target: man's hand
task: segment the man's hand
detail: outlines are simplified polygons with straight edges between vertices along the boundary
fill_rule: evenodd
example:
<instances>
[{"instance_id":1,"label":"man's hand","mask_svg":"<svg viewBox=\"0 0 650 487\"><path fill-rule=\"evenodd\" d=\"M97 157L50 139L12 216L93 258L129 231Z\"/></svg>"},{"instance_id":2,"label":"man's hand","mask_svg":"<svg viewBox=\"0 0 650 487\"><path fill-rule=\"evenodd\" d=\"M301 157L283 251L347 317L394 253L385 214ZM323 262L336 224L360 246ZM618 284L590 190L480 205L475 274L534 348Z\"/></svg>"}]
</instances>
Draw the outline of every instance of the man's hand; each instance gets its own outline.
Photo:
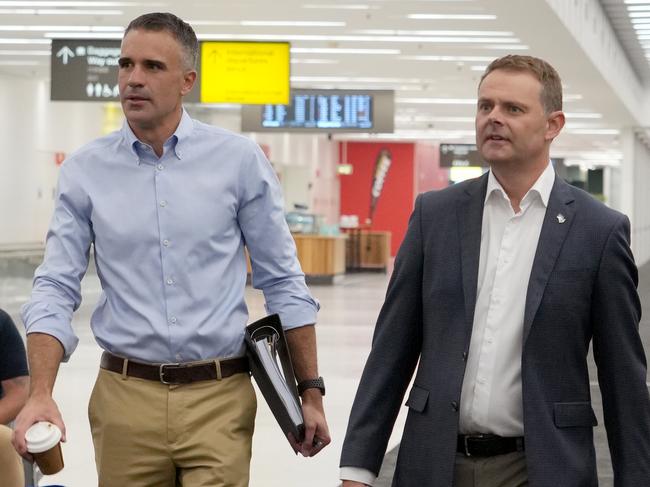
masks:
<instances>
[{"instance_id":1,"label":"man's hand","mask_svg":"<svg viewBox=\"0 0 650 487\"><path fill-rule=\"evenodd\" d=\"M343 480L342 485L342 487L368 487L368 485L366 484L354 481L347 480Z\"/></svg>"},{"instance_id":2,"label":"man's hand","mask_svg":"<svg viewBox=\"0 0 650 487\"><path fill-rule=\"evenodd\" d=\"M290 437L289 440L296 453L300 453L305 457L310 457L314 456L330 443L331 439L324 413L323 407L322 396L319 390L315 389L308 389L303 393L302 404L303 415L305 423L305 437L302 443L296 442L294 438Z\"/></svg>"},{"instance_id":3,"label":"man's hand","mask_svg":"<svg viewBox=\"0 0 650 487\"><path fill-rule=\"evenodd\" d=\"M27 451L25 439L25 434L28 428L37 422L42 421L48 421L56 425L62 432L62 441L65 442L66 438L65 426L58 408L54 400L48 395L31 395L26 404L15 420L15 426L12 441L15 448L20 455L30 461L33 461L32 457Z\"/></svg>"},{"instance_id":4,"label":"man's hand","mask_svg":"<svg viewBox=\"0 0 650 487\"><path fill-rule=\"evenodd\" d=\"M62 431L62 441L66 440L65 426L58 408L52 397L52 393L59 365L64 353L63 346L55 337L41 333L30 333L27 337L27 348L31 377L31 389L29 398L16 419L12 442L18 453L25 458L31 461L31 456L27 453L25 441L25 433L32 425L39 421L48 421L56 425Z\"/></svg>"}]
</instances>

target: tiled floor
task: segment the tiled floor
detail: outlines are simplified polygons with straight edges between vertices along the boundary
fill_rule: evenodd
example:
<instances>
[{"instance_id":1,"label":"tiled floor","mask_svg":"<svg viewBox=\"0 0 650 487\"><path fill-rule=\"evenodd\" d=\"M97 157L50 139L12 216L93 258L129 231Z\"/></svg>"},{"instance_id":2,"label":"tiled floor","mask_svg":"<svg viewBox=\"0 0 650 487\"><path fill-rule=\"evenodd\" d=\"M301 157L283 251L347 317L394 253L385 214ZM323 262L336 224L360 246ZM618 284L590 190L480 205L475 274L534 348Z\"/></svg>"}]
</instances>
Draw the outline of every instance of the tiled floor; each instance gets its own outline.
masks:
<instances>
[{"instance_id":1,"label":"tiled floor","mask_svg":"<svg viewBox=\"0 0 650 487\"><path fill-rule=\"evenodd\" d=\"M338 461L348 415L361 371L369 350L375 320L383 299L388 279L384 274L353 274L347 276L337 286L311 286L312 291L322 304L318 327L320 373L326 378L328 391L325 404L333 440L332 444L317 457L310 459L295 456L282 436L260 395L251 471L250 487L332 487L338 484ZM79 346L69 363L62 365L55 391L55 395L65 419L68 431L68 442L64 448L66 467L61 474L44 478L40 485L59 484L69 487L89 487L97 484L94 467L92 446L86 413L88 398L97 370L100 351L94 341L88 325L88 321L100 289L96 276L91 273L84 279L83 289L84 303L75 316L74 325L80 338ZM28 297L32 281L28 277L0 278L0 307L6 310L17 320L19 307ZM596 429L597 449L601 487L612 486L612 475L593 362L590 366L594 404L601 425ZM388 457L378 487L390 486L391 469L405 414L402 410L389 445ZM264 314L262 295L248 287L246 295L252 321ZM646 311L650 305L650 263L641 269L639 290ZM645 313L641 325L641 332L646 348L650 353L650 313Z\"/></svg>"},{"instance_id":2,"label":"tiled floor","mask_svg":"<svg viewBox=\"0 0 650 487\"><path fill-rule=\"evenodd\" d=\"M352 274L335 286L311 286L312 292L322 302L317 329L320 372L326 379L327 391L325 406L333 440L331 445L314 458L306 459L295 455L282 435L264 401L258 393L258 409L251 470L251 487L332 487L338 484L338 462L348 416L360 374L369 350L374 323L386 289L387 277L383 274ZM64 448L66 467L60 474L42 479L41 485L60 484L69 487L88 487L97 485L92 446L86 411L89 395L96 375L101 351L94 341L88 322L100 290L99 282L94 274L89 274L83 281L83 304L75 315L74 325L81 342L69 362L61 366L54 394L64 417L69 439ZM0 278L0 307L7 310L19 324L19 307L28 298L32 279L23 278ZM251 321L264 315L263 296L257 291L247 287L246 295ZM399 439L396 435L390 445L394 446Z\"/></svg>"}]
</instances>

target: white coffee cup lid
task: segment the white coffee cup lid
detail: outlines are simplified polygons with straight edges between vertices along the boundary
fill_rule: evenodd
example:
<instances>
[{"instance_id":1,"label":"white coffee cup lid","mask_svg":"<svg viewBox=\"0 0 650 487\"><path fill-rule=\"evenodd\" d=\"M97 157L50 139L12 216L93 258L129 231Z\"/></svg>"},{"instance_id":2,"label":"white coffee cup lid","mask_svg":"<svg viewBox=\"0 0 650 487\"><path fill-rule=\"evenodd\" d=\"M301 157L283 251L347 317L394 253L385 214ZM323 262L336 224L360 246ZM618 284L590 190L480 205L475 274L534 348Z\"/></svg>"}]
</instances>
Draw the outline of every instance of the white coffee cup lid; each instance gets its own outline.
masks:
<instances>
[{"instance_id":1,"label":"white coffee cup lid","mask_svg":"<svg viewBox=\"0 0 650 487\"><path fill-rule=\"evenodd\" d=\"M42 421L34 424L28 429L25 435L27 450L31 453L41 453L50 449L60 442L62 434L59 428L55 425L51 423Z\"/></svg>"}]
</instances>

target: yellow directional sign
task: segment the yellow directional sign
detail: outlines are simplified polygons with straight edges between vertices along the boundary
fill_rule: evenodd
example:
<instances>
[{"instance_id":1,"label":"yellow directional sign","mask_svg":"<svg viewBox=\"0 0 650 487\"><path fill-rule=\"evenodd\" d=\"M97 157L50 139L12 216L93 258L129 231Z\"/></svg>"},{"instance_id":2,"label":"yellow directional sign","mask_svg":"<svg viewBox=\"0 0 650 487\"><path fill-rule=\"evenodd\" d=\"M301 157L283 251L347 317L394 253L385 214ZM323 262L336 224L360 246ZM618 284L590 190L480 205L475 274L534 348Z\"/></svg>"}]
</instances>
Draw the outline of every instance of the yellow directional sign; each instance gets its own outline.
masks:
<instances>
[{"instance_id":1,"label":"yellow directional sign","mask_svg":"<svg viewBox=\"0 0 650 487\"><path fill-rule=\"evenodd\" d=\"M286 42L242 42L204 41L201 45L201 90L200 99L202 103L278 104L289 104L290 80L290 44Z\"/></svg>"}]
</instances>

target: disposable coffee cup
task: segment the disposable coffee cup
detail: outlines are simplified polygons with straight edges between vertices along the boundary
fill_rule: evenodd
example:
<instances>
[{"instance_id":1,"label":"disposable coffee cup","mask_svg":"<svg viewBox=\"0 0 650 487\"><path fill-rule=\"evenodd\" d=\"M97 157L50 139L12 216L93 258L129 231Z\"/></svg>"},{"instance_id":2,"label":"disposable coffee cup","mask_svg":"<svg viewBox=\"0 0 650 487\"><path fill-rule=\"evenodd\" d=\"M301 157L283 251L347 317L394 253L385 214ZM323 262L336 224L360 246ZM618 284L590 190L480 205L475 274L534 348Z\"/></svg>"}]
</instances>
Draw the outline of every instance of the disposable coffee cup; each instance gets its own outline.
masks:
<instances>
[{"instance_id":1,"label":"disposable coffee cup","mask_svg":"<svg viewBox=\"0 0 650 487\"><path fill-rule=\"evenodd\" d=\"M31 426L27 431L25 435L27 450L33 457L39 468L43 474L48 475L56 474L63 469L64 465L60 443L62 434L60 429L54 424L47 422L38 422Z\"/></svg>"}]
</instances>

